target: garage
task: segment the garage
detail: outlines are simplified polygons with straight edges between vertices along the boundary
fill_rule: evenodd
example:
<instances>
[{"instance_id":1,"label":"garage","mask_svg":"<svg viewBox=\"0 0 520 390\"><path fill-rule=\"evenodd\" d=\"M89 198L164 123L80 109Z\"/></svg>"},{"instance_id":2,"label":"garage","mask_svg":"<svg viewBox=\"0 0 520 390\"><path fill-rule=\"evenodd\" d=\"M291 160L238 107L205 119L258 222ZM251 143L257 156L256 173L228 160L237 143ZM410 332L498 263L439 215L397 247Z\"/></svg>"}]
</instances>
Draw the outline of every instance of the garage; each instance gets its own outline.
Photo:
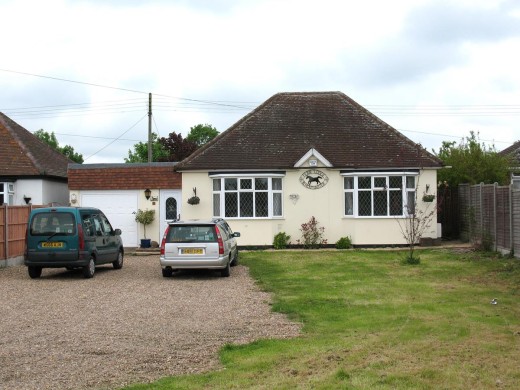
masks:
<instances>
[{"instance_id":1,"label":"garage","mask_svg":"<svg viewBox=\"0 0 520 390\"><path fill-rule=\"evenodd\" d=\"M141 238L145 238L144 226L135 222L135 213L138 209L155 211L155 219L150 225L146 226L146 238L156 242L160 244L165 227L166 219L170 219L168 212L174 216L181 214L181 189L182 181L181 174L174 170L176 163L172 162L155 162L151 163L88 164L68 164L68 177L69 197L71 205L84 207L88 206L100 208L107 216L113 227L121 229L123 242L125 247L139 247ZM174 211L170 210L172 206Z\"/></svg>"},{"instance_id":2,"label":"garage","mask_svg":"<svg viewBox=\"0 0 520 390\"><path fill-rule=\"evenodd\" d=\"M82 191L81 196L81 205L84 207L96 207L103 211L110 221L114 229L118 228L122 230L122 239L125 247L138 247L138 242L137 223L135 222L134 215L138 207L138 193L134 190L126 191Z\"/></svg>"}]
</instances>

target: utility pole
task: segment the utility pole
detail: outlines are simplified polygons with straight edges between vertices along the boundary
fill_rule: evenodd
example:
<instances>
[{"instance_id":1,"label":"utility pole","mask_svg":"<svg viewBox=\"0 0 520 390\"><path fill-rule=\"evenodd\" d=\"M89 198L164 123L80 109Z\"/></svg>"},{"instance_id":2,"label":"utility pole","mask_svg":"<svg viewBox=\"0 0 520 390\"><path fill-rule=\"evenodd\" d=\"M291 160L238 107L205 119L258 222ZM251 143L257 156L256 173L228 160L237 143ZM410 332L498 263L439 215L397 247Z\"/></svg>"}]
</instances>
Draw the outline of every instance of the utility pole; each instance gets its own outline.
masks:
<instances>
[{"instance_id":1,"label":"utility pole","mask_svg":"<svg viewBox=\"0 0 520 390\"><path fill-rule=\"evenodd\" d=\"M148 120L148 162L151 163L153 159L152 156L152 95L153 94L149 93L149 99Z\"/></svg>"}]
</instances>

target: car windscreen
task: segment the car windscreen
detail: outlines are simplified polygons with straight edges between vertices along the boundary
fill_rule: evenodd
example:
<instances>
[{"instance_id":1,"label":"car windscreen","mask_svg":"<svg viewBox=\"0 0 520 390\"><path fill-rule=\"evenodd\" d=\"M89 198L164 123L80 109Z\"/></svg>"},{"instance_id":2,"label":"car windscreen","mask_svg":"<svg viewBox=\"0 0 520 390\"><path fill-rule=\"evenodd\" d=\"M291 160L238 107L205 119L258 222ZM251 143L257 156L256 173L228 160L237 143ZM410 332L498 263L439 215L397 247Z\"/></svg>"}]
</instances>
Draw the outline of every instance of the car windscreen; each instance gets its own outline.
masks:
<instances>
[{"instance_id":1,"label":"car windscreen","mask_svg":"<svg viewBox=\"0 0 520 390\"><path fill-rule=\"evenodd\" d=\"M74 221L74 217L73 213L63 212L58 213L54 212L49 212L47 213L38 213L33 216L30 227L30 234L34 236L70 236L76 234L76 227Z\"/></svg>"},{"instance_id":2,"label":"car windscreen","mask_svg":"<svg viewBox=\"0 0 520 390\"><path fill-rule=\"evenodd\" d=\"M215 227L212 225L170 225L170 226L166 240L169 243L204 243L217 242L217 237L215 231Z\"/></svg>"}]
</instances>

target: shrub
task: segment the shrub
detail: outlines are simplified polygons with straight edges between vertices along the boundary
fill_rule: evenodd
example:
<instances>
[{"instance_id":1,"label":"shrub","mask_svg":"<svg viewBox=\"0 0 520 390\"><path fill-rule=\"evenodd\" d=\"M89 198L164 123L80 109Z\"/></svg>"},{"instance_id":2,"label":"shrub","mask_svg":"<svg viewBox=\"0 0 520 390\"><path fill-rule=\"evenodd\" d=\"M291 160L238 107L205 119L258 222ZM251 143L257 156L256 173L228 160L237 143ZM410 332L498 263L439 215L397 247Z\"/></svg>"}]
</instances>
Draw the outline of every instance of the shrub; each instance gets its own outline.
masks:
<instances>
[{"instance_id":1,"label":"shrub","mask_svg":"<svg viewBox=\"0 0 520 390\"><path fill-rule=\"evenodd\" d=\"M273 245L275 249L285 249L290 242L290 240L291 236L286 234L285 232L279 232L274 236Z\"/></svg>"},{"instance_id":2,"label":"shrub","mask_svg":"<svg viewBox=\"0 0 520 390\"><path fill-rule=\"evenodd\" d=\"M337 249L350 249L352 246L352 242L350 237L342 237L337 241L335 245Z\"/></svg>"},{"instance_id":3,"label":"shrub","mask_svg":"<svg viewBox=\"0 0 520 390\"><path fill-rule=\"evenodd\" d=\"M301 242L305 249L319 248L323 245L327 245L327 240L323 238L323 234L325 229L324 227L318 227L318 222L313 215L310 220L306 223L302 223L300 230L302 233L302 238ZM297 241L300 242L300 240Z\"/></svg>"},{"instance_id":4,"label":"shrub","mask_svg":"<svg viewBox=\"0 0 520 390\"><path fill-rule=\"evenodd\" d=\"M402 263L406 265L416 265L420 264L420 257L418 256L414 256L407 253L403 259L402 258Z\"/></svg>"}]
</instances>

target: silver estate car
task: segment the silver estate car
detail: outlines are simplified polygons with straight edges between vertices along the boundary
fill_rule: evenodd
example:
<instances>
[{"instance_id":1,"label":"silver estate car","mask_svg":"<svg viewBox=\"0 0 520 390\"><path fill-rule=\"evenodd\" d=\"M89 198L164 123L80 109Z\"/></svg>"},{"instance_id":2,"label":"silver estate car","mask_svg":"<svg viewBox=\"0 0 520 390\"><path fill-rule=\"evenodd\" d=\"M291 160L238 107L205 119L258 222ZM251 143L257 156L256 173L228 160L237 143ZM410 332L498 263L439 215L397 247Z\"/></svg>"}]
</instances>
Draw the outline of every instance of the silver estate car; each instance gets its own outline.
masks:
<instances>
[{"instance_id":1,"label":"silver estate car","mask_svg":"<svg viewBox=\"0 0 520 390\"><path fill-rule=\"evenodd\" d=\"M238 265L238 250L236 237L240 237L240 232L233 233L226 221L222 219L212 220L195 220L170 222L166 229L161 243L160 262L162 269L162 276L171 277L175 271L183 269L210 269L219 270L222 277L228 277L230 273L230 266Z\"/></svg>"}]
</instances>

